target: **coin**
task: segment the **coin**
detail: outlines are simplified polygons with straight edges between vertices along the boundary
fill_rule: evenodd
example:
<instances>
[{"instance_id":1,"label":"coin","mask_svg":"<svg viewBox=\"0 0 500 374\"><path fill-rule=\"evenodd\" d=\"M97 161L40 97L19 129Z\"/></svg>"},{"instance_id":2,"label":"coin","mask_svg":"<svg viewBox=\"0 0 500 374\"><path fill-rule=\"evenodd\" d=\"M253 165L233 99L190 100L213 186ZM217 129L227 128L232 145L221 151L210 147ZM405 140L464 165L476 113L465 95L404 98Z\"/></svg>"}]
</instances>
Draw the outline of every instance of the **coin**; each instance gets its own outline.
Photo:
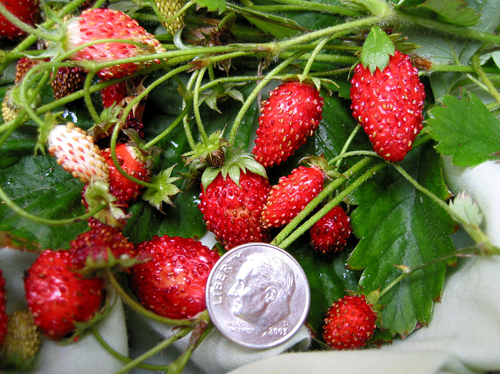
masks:
<instances>
[{"instance_id":1,"label":"coin","mask_svg":"<svg viewBox=\"0 0 500 374\"><path fill-rule=\"evenodd\" d=\"M216 328L228 339L245 347L263 349L277 346L292 337L302 325L308 313L310 301L310 291L305 273L297 261L287 252L275 246L265 243L249 243L233 248L222 256L213 268L207 280L206 295L208 313Z\"/></svg>"}]
</instances>

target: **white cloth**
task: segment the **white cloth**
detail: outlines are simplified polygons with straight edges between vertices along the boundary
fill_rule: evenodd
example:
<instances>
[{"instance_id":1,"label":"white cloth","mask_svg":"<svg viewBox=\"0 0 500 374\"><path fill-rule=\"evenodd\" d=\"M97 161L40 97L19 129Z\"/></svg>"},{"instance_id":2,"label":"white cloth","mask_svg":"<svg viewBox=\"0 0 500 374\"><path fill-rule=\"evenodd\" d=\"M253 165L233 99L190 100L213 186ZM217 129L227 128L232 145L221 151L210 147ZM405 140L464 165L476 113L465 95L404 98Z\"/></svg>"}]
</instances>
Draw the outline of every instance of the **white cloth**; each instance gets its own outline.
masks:
<instances>
[{"instance_id":1,"label":"white cloth","mask_svg":"<svg viewBox=\"0 0 500 374\"><path fill-rule=\"evenodd\" d=\"M195 352L184 373L204 373L258 374L330 373L343 374L387 373L424 374L447 373L477 373L500 368L500 257L492 256L461 261L457 270L447 280L440 303L436 304L430 325L411 334L404 340L399 340L380 349L371 349L356 351L303 352L279 354L297 344L297 350L304 349L309 343L308 333L303 329L287 344L271 350L259 351L242 348L229 342L214 329ZM488 162L471 169L454 167L445 157L445 177L453 192L467 191L477 202L485 215L485 232L496 246L500 246L500 164ZM116 372L123 365L107 353L91 335L86 335L77 343L63 346L50 342L43 342L38 369L33 373L54 374L64 373L105 374ZM127 333L131 339L131 354L136 355L153 346L171 333L169 329L156 323L140 319L126 308L118 303L109 317L98 325L101 333L108 343L123 354L127 354ZM5 249L0 251L0 266L6 275L9 301L8 311L24 307L23 294L22 271L27 269L35 258L34 254ZM187 341L187 337L178 342L176 346L149 360L150 363L165 364L177 357ZM151 373L136 368L132 373Z\"/></svg>"}]
</instances>

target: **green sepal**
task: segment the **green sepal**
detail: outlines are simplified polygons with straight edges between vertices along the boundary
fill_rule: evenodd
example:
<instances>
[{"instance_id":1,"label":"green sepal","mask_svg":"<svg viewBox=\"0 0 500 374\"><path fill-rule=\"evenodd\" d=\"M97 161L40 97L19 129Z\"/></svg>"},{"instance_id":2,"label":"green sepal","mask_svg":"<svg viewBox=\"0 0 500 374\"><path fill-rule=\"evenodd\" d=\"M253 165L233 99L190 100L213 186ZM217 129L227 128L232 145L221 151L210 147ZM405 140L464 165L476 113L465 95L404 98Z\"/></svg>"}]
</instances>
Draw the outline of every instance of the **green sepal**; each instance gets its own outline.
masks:
<instances>
[{"instance_id":1,"label":"green sepal","mask_svg":"<svg viewBox=\"0 0 500 374\"><path fill-rule=\"evenodd\" d=\"M155 188L149 188L144 192L142 196L143 200L147 201L154 207L158 210L163 213L163 202L173 206L174 205L171 198L182 191L173 183L182 177L171 177L171 174L175 166L174 164L173 166L167 169L162 171L158 174L153 176L150 182Z\"/></svg>"},{"instance_id":2,"label":"green sepal","mask_svg":"<svg viewBox=\"0 0 500 374\"><path fill-rule=\"evenodd\" d=\"M395 51L395 47L390 37L378 26L373 26L370 31L363 45L361 56L361 61L362 65L368 68L373 75L377 68L382 72L388 64L391 55L394 55Z\"/></svg>"},{"instance_id":3,"label":"green sepal","mask_svg":"<svg viewBox=\"0 0 500 374\"><path fill-rule=\"evenodd\" d=\"M100 204L105 203L106 207L95 214L93 217L102 223L112 227L119 228L123 226L123 223L119 221L128 218L124 211L115 204L116 199L109 191L109 183L99 180L92 180L90 184L88 185L84 195L88 206L88 210L90 211L98 207Z\"/></svg>"}]
</instances>

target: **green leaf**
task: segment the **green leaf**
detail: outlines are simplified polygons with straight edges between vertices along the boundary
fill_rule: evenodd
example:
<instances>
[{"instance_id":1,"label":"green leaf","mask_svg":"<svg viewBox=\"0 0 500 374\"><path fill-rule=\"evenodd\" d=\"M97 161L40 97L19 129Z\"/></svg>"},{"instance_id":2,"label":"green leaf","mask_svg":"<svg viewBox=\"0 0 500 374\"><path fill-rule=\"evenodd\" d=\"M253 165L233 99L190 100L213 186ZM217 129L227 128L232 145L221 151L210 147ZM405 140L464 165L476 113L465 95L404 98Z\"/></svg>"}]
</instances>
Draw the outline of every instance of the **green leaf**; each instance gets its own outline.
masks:
<instances>
[{"instance_id":1,"label":"green leaf","mask_svg":"<svg viewBox=\"0 0 500 374\"><path fill-rule=\"evenodd\" d=\"M468 7L466 2L462 0L427 0L420 8L432 11L437 15L439 20L448 23L468 27L476 25L480 19L480 14L476 13L472 8Z\"/></svg>"},{"instance_id":2,"label":"green leaf","mask_svg":"<svg viewBox=\"0 0 500 374\"><path fill-rule=\"evenodd\" d=\"M224 0L195 0L195 1L200 7L204 8L204 7L208 8L209 11L213 12L217 11L219 14L223 13L226 9L226 1Z\"/></svg>"},{"instance_id":3,"label":"green leaf","mask_svg":"<svg viewBox=\"0 0 500 374\"><path fill-rule=\"evenodd\" d=\"M382 72L388 64L390 55L394 55L395 47L388 35L378 26L371 27L371 29L363 45L361 56L361 62L364 66L369 68L373 75L377 68Z\"/></svg>"},{"instance_id":4,"label":"green leaf","mask_svg":"<svg viewBox=\"0 0 500 374\"><path fill-rule=\"evenodd\" d=\"M454 228L453 220L432 200L418 191L403 177L389 166L359 188L356 194L356 202L360 204L351 215L354 234L361 240L349 258L348 264L351 269L364 269L359 285L367 293L380 288L384 289L402 273L394 265L416 266L436 259L453 251L454 247L449 236ZM394 334L407 335L414 330L418 322L426 324L430 321L434 300L438 299L441 293L445 276L445 263L439 262L418 271L399 282L380 298L379 302L383 305L382 314L382 327L388 329ZM408 153L401 165L422 185L443 199L448 198L448 191L442 177L439 159L431 146L426 145Z\"/></svg>"},{"instance_id":5,"label":"green leaf","mask_svg":"<svg viewBox=\"0 0 500 374\"><path fill-rule=\"evenodd\" d=\"M460 100L449 94L442 99L442 106L436 106L430 110L430 117L427 121L427 130L433 139L437 141L436 150L442 155L451 155L453 164L457 166L475 166L487 160L498 158L494 153L500 151L500 121L493 116L479 98L471 92L465 92Z\"/></svg>"}]
</instances>

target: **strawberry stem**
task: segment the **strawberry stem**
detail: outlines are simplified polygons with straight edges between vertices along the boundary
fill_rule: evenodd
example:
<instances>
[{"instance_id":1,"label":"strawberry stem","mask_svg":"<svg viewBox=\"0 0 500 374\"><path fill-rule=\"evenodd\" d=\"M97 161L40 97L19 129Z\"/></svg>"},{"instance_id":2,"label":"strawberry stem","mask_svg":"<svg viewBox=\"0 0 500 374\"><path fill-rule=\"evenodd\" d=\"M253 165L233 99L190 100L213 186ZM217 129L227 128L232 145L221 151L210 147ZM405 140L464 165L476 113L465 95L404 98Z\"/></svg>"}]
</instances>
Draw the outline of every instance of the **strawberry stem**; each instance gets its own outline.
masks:
<instances>
[{"instance_id":1,"label":"strawberry stem","mask_svg":"<svg viewBox=\"0 0 500 374\"><path fill-rule=\"evenodd\" d=\"M279 3L285 4L285 6L258 6L254 5L248 6L248 8L258 10L264 12L296 11L315 11L319 12L343 15L349 17L358 17L362 15L362 14L350 8L307 1L297 0L275 0Z\"/></svg>"},{"instance_id":2,"label":"strawberry stem","mask_svg":"<svg viewBox=\"0 0 500 374\"><path fill-rule=\"evenodd\" d=\"M195 83L193 95L193 110L200 137L203 144L207 145L209 142L208 136L204 128L201 117L200 110L199 96L200 92L200 88L203 77L209 66L205 66L200 70Z\"/></svg>"},{"instance_id":3,"label":"strawberry stem","mask_svg":"<svg viewBox=\"0 0 500 374\"><path fill-rule=\"evenodd\" d=\"M56 220L44 218L30 213L26 211L14 203L7 195L2 187L0 187L0 200L11 209L15 213L22 217L41 224L55 226L60 226L67 225L83 221L93 216L100 211L107 207L107 203L101 203L94 209L83 215L73 218L64 219Z\"/></svg>"},{"instance_id":4,"label":"strawberry stem","mask_svg":"<svg viewBox=\"0 0 500 374\"><path fill-rule=\"evenodd\" d=\"M490 79L488 77L482 67L480 62L479 55L478 53L474 54L471 60L472 65L477 74L481 80L495 100L496 102L500 104L500 95L497 89Z\"/></svg>"},{"instance_id":5,"label":"strawberry stem","mask_svg":"<svg viewBox=\"0 0 500 374\"><path fill-rule=\"evenodd\" d=\"M89 72L86 77L85 79L83 91L84 95L84 100L88 111L91 116L92 119L95 124L99 124L101 121L100 117L95 108L92 101L90 88L95 74L94 72Z\"/></svg>"},{"instance_id":6,"label":"strawberry stem","mask_svg":"<svg viewBox=\"0 0 500 374\"><path fill-rule=\"evenodd\" d=\"M107 352L115 358L125 363L130 363L133 359L123 355L118 352L106 342L102 336L97 328L93 324L90 328L93 334L96 339ZM143 363L139 363L134 367L149 370L163 371L168 369L169 365L156 365Z\"/></svg>"},{"instance_id":7,"label":"strawberry stem","mask_svg":"<svg viewBox=\"0 0 500 374\"><path fill-rule=\"evenodd\" d=\"M122 374L127 373L131 369L135 367L140 363L160 352L169 346L176 341L183 337L187 335L192 331L192 327L184 327L179 329L175 334L161 342L156 346L130 362L122 368L113 374Z\"/></svg>"}]
</instances>

